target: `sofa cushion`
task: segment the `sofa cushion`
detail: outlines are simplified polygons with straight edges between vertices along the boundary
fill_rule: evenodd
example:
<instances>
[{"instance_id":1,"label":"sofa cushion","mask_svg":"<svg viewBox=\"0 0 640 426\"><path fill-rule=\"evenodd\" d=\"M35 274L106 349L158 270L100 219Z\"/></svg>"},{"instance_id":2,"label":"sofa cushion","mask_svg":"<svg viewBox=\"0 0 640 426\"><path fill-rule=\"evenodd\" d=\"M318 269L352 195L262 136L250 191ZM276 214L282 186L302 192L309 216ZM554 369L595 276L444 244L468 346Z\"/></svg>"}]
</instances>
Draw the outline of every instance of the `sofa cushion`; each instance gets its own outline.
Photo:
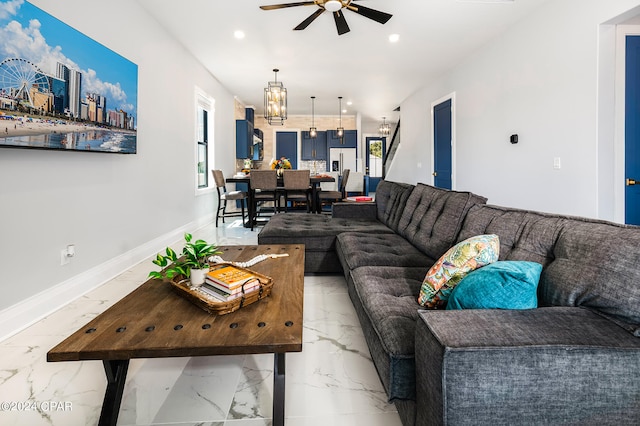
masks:
<instances>
[{"instance_id":1,"label":"sofa cushion","mask_svg":"<svg viewBox=\"0 0 640 426\"><path fill-rule=\"evenodd\" d=\"M636 335L640 338L640 228L593 220L574 218L565 223L554 248L555 259L543 272L540 283L540 295L545 304L553 306L580 306L595 310Z\"/></svg>"},{"instance_id":2,"label":"sofa cushion","mask_svg":"<svg viewBox=\"0 0 640 426\"><path fill-rule=\"evenodd\" d=\"M499 261L470 272L464 277L453 290L446 306L446 310L457 309L531 309L537 307L537 288L543 266L535 262L519 261Z\"/></svg>"},{"instance_id":3,"label":"sofa cushion","mask_svg":"<svg viewBox=\"0 0 640 426\"><path fill-rule=\"evenodd\" d=\"M336 250L345 271L352 270L364 266L385 266L418 267L426 268L435 261L424 254L398 234L391 234L360 232L348 232L337 235Z\"/></svg>"},{"instance_id":4,"label":"sofa cushion","mask_svg":"<svg viewBox=\"0 0 640 426\"><path fill-rule=\"evenodd\" d=\"M640 383L637 379L640 375L640 340L601 316L586 309L571 307L554 307L528 310L487 310L421 311L416 330L416 391L420 398L417 408L417 425L447 424L510 425L519 424L548 425L552 424L625 425L637 424L640 413Z\"/></svg>"},{"instance_id":5,"label":"sofa cushion","mask_svg":"<svg viewBox=\"0 0 640 426\"><path fill-rule=\"evenodd\" d=\"M472 236L482 234L495 234L499 236L500 242L500 251L499 260L523 260L536 262L546 266L554 260L553 248L560 233L567 219L561 216L490 205L476 205L469 210L457 240L461 241Z\"/></svg>"},{"instance_id":6,"label":"sofa cushion","mask_svg":"<svg viewBox=\"0 0 640 426\"><path fill-rule=\"evenodd\" d=\"M426 268L388 267L362 267L350 272L354 291L350 294L359 317L376 368L390 400L415 398L415 378L414 345L415 328L419 308L416 299Z\"/></svg>"},{"instance_id":7,"label":"sofa cushion","mask_svg":"<svg viewBox=\"0 0 640 426\"><path fill-rule=\"evenodd\" d=\"M500 237L500 260L524 260L537 262L543 265L538 291L538 302L540 306L583 306L595 310L640 337L640 274L640 250L640 227L617 224L600 220L542 213L489 205L481 205L470 208L460 233L459 239L480 233L494 233Z\"/></svg>"},{"instance_id":8,"label":"sofa cushion","mask_svg":"<svg viewBox=\"0 0 640 426\"><path fill-rule=\"evenodd\" d=\"M398 224L405 207L408 198L415 186L408 184L383 180L376 186L375 201L377 209L377 219L395 231L398 231Z\"/></svg>"},{"instance_id":9,"label":"sofa cushion","mask_svg":"<svg viewBox=\"0 0 640 426\"><path fill-rule=\"evenodd\" d=\"M305 251L319 251L334 250L336 236L342 232L353 231L363 231L377 233L393 233L393 231L375 219L337 219L326 215L316 214L285 213L274 215L259 233L258 238L259 244L305 244Z\"/></svg>"},{"instance_id":10,"label":"sofa cushion","mask_svg":"<svg viewBox=\"0 0 640 426\"><path fill-rule=\"evenodd\" d=\"M449 248L454 244L467 211L475 204L482 204L486 202L486 198L467 192L450 191L419 183L412 191L406 203L406 207L401 211L402 216L398 224L398 232L427 255L433 258L438 258Z\"/></svg>"},{"instance_id":11,"label":"sofa cushion","mask_svg":"<svg viewBox=\"0 0 640 426\"><path fill-rule=\"evenodd\" d=\"M433 309L444 308L452 291L465 275L478 268L498 260L499 242L497 235L479 235L463 241L450 248L428 271L422 283L418 300L419 304Z\"/></svg>"},{"instance_id":12,"label":"sofa cushion","mask_svg":"<svg viewBox=\"0 0 640 426\"><path fill-rule=\"evenodd\" d=\"M306 250L324 250L329 249L335 245L335 233L326 226L330 217L323 215L286 213L284 214L277 214L270 218L258 235L258 244L298 244L304 242Z\"/></svg>"}]
</instances>

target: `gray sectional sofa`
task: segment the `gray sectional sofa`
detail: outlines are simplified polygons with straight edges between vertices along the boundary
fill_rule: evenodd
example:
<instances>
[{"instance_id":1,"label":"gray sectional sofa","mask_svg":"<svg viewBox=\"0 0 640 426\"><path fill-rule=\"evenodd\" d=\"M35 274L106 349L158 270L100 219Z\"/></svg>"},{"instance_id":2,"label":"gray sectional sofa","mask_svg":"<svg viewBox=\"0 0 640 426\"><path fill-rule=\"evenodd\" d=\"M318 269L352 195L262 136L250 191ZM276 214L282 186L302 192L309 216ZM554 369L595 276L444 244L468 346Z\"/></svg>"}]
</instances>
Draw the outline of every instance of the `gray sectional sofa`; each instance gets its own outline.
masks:
<instances>
[{"instance_id":1,"label":"gray sectional sofa","mask_svg":"<svg viewBox=\"0 0 640 426\"><path fill-rule=\"evenodd\" d=\"M479 425L548 424L605 425L640 424L640 228L601 221L486 205L486 198L467 192L448 191L421 184L414 185L385 181L378 186L374 203L343 203L334 206L333 217L307 214L276 214L258 235L259 244L305 243L306 254L305 273L343 273L376 368L390 401L395 402L404 425ZM422 281L432 264L456 243L480 234L498 234L500 241L499 260L527 260L544 265L538 287L538 308L526 310L425 310L416 302Z\"/></svg>"}]
</instances>

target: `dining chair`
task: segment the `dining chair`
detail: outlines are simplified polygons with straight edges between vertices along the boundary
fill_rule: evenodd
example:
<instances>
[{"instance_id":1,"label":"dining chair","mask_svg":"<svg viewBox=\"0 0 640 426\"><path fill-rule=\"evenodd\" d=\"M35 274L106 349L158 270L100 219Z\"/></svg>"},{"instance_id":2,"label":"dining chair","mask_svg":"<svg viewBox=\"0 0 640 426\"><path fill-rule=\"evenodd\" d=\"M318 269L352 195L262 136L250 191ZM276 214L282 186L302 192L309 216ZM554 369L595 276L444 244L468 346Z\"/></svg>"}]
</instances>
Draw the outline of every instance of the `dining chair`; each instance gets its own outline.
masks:
<instances>
[{"instance_id":1,"label":"dining chair","mask_svg":"<svg viewBox=\"0 0 640 426\"><path fill-rule=\"evenodd\" d=\"M293 170L287 169L283 171L284 211L288 212L288 202L303 202L306 206L307 212L310 212L311 205L310 200L310 170Z\"/></svg>"},{"instance_id":2,"label":"dining chair","mask_svg":"<svg viewBox=\"0 0 640 426\"><path fill-rule=\"evenodd\" d=\"M245 213L245 204L247 201L248 196L247 192L241 191L227 191L226 184L223 172L220 170L212 170L213 177L215 182L218 196L218 204L216 214L216 227L218 227L219 218L222 217L222 222L225 223L225 217L241 217L244 226L245 220L244 221ZM241 212L234 211L228 212L227 209L227 201L240 201Z\"/></svg>"},{"instance_id":3,"label":"dining chair","mask_svg":"<svg viewBox=\"0 0 640 426\"><path fill-rule=\"evenodd\" d=\"M327 171L322 174L330 176L334 178L334 181L330 182L323 182L319 183L319 186L321 190L328 191L337 191L338 189L339 176L339 172L335 171Z\"/></svg>"},{"instance_id":4,"label":"dining chair","mask_svg":"<svg viewBox=\"0 0 640 426\"><path fill-rule=\"evenodd\" d=\"M345 187L345 196L349 196L349 194L353 194L364 195L364 172L355 172L351 171L349 175L348 183Z\"/></svg>"},{"instance_id":5,"label":"dining chair","mask_svg":"<svg viewBox=\"0 0 640 426\"><path fill-rule=\"evenodd\" d=\"M277 185L277 174L276 170L252 170L250 173L250 189L253 195L253 202L252 211L254 212L254 216L250 220L252 231L257 221L257 219L260 213L259 206L269 202L273 202L274 208L274 214L279 209L279 195Z\"/></svg>"},{"instance_id":6,"label":"dining chair","mask_svg":"<svg viewBox=\"0 0 640 426\"><path fill-rule=\"evenodd\" d=\"M350 169L344 169L343 172L342 178L339 184L337 191L329 191L321 190L318 194L318 200L321 212L323 204L327 203L331 203L338 202L342 200L346 197L346 193L345 189L349 179Z\"/></svg>"}]
</instances>

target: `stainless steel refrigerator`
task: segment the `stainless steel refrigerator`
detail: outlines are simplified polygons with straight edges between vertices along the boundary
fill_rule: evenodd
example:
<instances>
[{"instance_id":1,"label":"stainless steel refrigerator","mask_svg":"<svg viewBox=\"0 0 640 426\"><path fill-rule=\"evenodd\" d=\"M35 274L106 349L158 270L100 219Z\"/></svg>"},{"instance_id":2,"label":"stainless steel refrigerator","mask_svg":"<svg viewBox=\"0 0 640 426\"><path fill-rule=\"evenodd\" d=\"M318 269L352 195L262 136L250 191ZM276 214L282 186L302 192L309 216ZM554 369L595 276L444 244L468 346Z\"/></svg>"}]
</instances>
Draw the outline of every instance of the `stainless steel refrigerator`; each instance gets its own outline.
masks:
<instances>
[{"instance_id":1,"label":"stainless steel refrigerator","mask_svg":"<svg viewBox=\"0 0 640 426\"><path fill-rule=\"evenodd\" d=\"M349 169L352 171L356 171L356 148L330 148L330 164L330 171L337 171L342 175L344 169Z\"/></svg>"}]
</instances>

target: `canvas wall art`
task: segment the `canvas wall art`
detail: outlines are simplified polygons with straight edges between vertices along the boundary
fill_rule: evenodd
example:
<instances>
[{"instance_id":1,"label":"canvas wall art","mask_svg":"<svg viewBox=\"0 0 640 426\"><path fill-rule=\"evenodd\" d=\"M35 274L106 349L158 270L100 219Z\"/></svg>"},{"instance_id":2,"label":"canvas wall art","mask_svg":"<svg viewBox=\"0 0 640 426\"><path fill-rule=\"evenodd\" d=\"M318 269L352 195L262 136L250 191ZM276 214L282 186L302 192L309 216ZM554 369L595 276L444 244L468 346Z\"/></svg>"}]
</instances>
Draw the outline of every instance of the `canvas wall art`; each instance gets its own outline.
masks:
<instances>
[{"instance_id":1,"label":"canvas wall art","mask_svg":"<svg viewBox=\"0 0 640 426\"><path fill-rule=\"evenodd\" d=\"M137 143L137 65L24 0L0 0L0 101L0 147L71 150L75 151L135 154Z\"/></svg>"}]
</instances>

